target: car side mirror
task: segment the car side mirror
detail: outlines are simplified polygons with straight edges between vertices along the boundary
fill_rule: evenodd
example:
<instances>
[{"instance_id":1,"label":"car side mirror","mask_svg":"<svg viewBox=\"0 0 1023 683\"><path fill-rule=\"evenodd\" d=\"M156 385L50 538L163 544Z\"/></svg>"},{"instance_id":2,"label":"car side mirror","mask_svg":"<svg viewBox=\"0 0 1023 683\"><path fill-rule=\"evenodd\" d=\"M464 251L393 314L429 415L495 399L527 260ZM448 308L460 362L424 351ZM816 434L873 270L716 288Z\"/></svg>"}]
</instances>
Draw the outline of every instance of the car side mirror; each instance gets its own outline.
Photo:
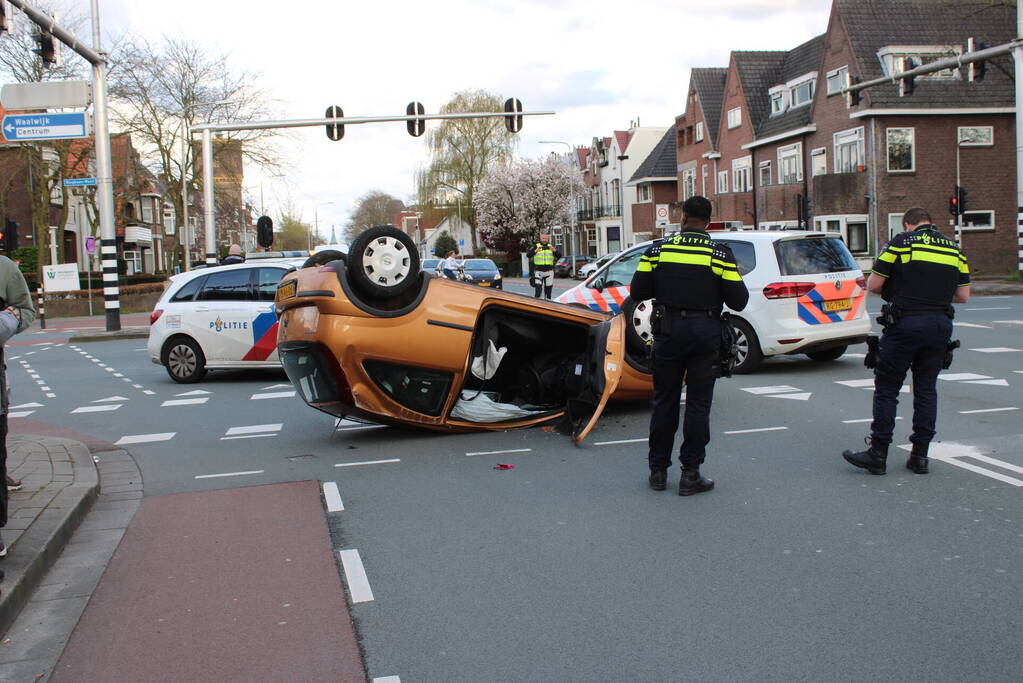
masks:
<instances>
[{"instance_id":1,"label":"car side mirror","mask_svg":"<svg viewBox=\"0 0 1023 683\"><path fill-rule=\"evenodd\" d=\"M604 282L603 278L598 278L591 283L591 287L602 293L604 288Z\"/></svg>"}]
</instances>

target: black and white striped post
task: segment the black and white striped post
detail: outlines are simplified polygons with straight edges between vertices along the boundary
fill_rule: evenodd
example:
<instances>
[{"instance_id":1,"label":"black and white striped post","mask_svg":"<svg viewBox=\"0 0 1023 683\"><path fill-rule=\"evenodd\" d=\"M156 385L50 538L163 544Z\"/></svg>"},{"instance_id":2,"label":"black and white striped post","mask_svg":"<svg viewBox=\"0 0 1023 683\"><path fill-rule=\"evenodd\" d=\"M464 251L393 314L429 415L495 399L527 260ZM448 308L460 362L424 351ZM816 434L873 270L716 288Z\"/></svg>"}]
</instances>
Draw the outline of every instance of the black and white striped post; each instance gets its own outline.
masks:
<instances>
[{"instance_id":1,"label":"black and white striped post","mask_svg":"<svg viewBox=\"0 0 1023 683\"><path fill-rule=\"evenodd\" d=\"M39 321L41 330L46 328L44 298L44 291L42 287L37 287L38 305L37 317Z\"/></svg>"},{"instance_id":2,"label":"black and white striped post","mask_svg":"<svg viewBox=\"0 0 1023 683\"><path fill-rule=\"evenodd\" d=\"M104 300L106 319L106 330L111 331L120 330L120 309L118 280L116 239L109 239L103 238L101 242L101 256Z\"/></svg>"}]
</instances>

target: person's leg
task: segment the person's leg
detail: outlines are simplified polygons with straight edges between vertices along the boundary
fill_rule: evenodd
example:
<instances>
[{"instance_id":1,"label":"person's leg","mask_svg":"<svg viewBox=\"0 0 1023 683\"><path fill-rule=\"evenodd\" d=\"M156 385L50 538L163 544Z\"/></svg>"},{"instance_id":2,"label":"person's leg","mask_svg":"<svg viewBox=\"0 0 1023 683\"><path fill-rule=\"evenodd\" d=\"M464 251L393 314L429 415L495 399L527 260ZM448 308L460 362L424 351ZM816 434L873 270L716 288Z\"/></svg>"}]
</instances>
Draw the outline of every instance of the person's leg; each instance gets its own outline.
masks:
<instances>
[{"instance_id":1,"label":"person's leg","mask_svg":"<svg viewBox=\"0 0 1023 683\"><path fill-rule=\"evenodd\" d=\"M710 441L709 421L715 383L716 379L710 378L694 382L689 380L686 385L686 395L685 414L683 424L683 438L679 458L682 468L698 468L704 462L706 455L706 447Z\"/></svg>"},{"instance_id":2,"label":"person's leg","mask_svg":"<svg viewBox=\"0 0 1023 683\"><path fill-rule=\"evenodd\" d=\"M534 297L539 299L542 295L543 287L543 282L540 276L540 271L534 271L532 282L534 289Z\"/></svg>"},{"instance_id":3,"label":"person's leg","mask_svg":"<svg viewBox=\"0 0 1023 683\"><path fill-rule=\"evenodd\" d=\"M656 335L651 358L651 367L654 389L653 407L650 420L648 462L651 471L665 471L670 467L674 440L679 420L679 408L682 386L682 370L677 343L671 335Z\"/></svg>"},{"instance_id":4,"label":"person's leg","mask_svg":"<svg viewBox=\"0 0 1023 683\"><path fill-rule=\"evenodd\" d=\"M553 286L554 280L552 272L547 278L545 282L544 292L546 300L551 300L552 298Z\"/></svg>"},{"instance_id":5,"label":"person's leg","mask_svg":"<svg viewBox=\"0 0 1023 683\"><path fill-rule=\"evenodd\" d=\"M7 472L7 449L6 442L8 430L8 417L5 413L0 416L0 472L3 476L3 481L6 482ZM9 493L5 484L0 487L0 528L5 527L7 522ZM0 539L0 546L5 547Z\"/></svg>"},{"instance_id":6,"label":"person's leg","mask_svg":"<svg viewBox=\"0 0 1023 683\"><path fill-rule=\"evenodd\" d=\"M443 272L444 276L448 279L454 280L458 280L457 279L454 272L450 269L444 267Z\"/></svg>"},{"instance_id":7,"label":"person's leg","mask_svg":"<svg viewBox=\"0 0 1023 683\"><path fill-rule=\"evenodd\" d=\"M920 331L922 348L919 349L912 362L913 384L913 430L910 439L912 446L911 454L906 463L907 468L918 474L925 474L929 471L928 458L929 445L936 433L937 405L936 382L944 361L948 342L951 337L952 329L951 320L944 318L928 319Z\"/></svg>"}]
</instances>

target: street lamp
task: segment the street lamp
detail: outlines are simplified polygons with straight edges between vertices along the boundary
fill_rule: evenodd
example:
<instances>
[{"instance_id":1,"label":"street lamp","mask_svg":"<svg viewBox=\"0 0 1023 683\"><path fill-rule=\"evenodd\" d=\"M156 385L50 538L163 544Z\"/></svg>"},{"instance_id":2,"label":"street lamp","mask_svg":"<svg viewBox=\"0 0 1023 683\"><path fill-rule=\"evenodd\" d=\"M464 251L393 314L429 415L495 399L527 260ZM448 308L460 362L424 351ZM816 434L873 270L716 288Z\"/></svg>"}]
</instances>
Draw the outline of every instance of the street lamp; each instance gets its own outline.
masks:
<instances>
[{"instance_id":1,"label":"street lamp","mask_svg":"<svg viewBox=\"0 0 1023 683\"><path fill-rule=\"evenodd\" d=\"M577 215L574 191L574 184L570 184L570 217L571 229L568 240L569 252L569 260L570 274L574 279L576 267L574 245L576 237L576 219ZM575 148L569 143L564 141L546 140L540 140L540 144L554 144L565 145L568 149L568 160L570 169L574 169L572 158Z\"/></svg>"},{"instance_id":2,"label":"street lamp","mask_svg":"<svg viewBox=\"0 0 1023 683\"><path fill-rule=\"evenodd\" d=\"M318 228L318 208L325 205L334 204L334 201L326 201L320 203L315 206L314 211L314 216L315 230L318 236L319 235ZM311 254L312 251L311 240L311 233L307 231L307 242L308 250Z\"/></svg>"}]
</instances>

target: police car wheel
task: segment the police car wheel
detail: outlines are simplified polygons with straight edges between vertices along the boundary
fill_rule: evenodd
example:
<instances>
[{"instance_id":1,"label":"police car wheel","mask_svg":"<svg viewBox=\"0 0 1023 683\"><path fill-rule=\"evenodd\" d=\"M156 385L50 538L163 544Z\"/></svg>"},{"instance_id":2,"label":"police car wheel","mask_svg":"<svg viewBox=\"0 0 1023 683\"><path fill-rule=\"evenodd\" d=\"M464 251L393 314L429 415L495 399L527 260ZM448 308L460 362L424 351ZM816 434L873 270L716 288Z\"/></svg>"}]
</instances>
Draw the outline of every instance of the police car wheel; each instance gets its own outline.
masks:
<instances>
[{"instance_id":1,"label":"police car wheel","mask_svg":"<svg viewBox=\"0 0 1023 683\"><path fill-rule=\"evenodd\" d=\"M627 321L626 330L626 342L627 350L634 354L644 354L648 345L653 342L653 335L651 327L652 300L647 300L636 303L631 297L627 297L622 303L621 310Z\"/></svg>"},{"instance_id":2,"label":"police car wheel","mask_svg":"<svg viewBox=\"0 0 1023 683\"><path fill-rule=\"evenodd\" d=\"M348 255L348 272L356 287L370 297L387 297L399 295L415 285L419 280L420 258L412 238L402 231L390 226L377 226L364 231L354 240Z\"/></svg>"},{"instance_id":3,"label":"police car wheel","mask_svg":"<svg viewBox=\"0 0 1023 683\"><path fill-rule=\"evenodd\" d=\"M837 347L815 352L805 354L812 360L818 362L828 362L836 360L842 356L846 351L848 347L844 345Z\"/></svg>"},{"instance_id":4,"label":"police car wheel","mask_svg":"<svg viewBox=\"0 0 1023 683\"><path fill-rule=\"evenodd\" d=\"M197 382L203 379L207 373L204 354L199 346L194 340L184 337L179 337L172 340L168 346L164 355L164 364L169 376L176 382L185 384Z\"/></svg>"},{"instance_id":5,"label":"police car wheel","mask_svg":"<svg viewBox=\"0 0 1023 683\"><path fill-rule=\"evenodd\" d=\"M301 267L306 268L316 266L325 265L331 262L339 260L346 263L346 256L343 252L336 250L323 250L309 257Z\"/></svg>"},{"instance_id":6,"label":"police car wheel","mask_svg":"<svg viewBox=\"0 0 1023 683\"><path fill-rule=\"evenodd\" d=\"M733 374L747 374L753 372L764 359L755 333L749 324L742 320L733 318L731 322L736 334L735 338L736 356Z\"/></svg>"}]
</instances>

